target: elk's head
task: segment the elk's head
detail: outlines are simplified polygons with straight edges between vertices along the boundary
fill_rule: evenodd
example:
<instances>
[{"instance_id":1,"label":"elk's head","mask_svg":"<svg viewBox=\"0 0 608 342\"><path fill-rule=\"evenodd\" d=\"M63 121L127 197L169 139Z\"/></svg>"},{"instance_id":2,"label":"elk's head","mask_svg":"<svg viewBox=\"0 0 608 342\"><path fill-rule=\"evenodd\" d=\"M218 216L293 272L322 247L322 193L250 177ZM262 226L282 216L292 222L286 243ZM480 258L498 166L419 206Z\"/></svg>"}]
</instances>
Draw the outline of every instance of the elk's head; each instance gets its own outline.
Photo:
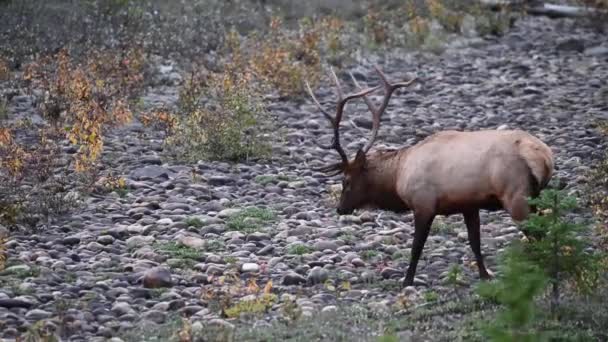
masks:
<instances>
[{"instance_id":1,"label":"elk's head","mask_svg":"<svg viewBox=\"0 0 608 342\"><path fill-rule=\"evenodd\" d=\"M330 115L321 105L312 92L310 86L306 81L306 87L315 104L332 125L334 136L331 145L316 144L325 149L335 149L341 158L339 162L317 169L323 172L328 172L332 175L343 174L342 191L337 209L338 214L342 215L351 213L356 209L368 204L370 197L371 185L374 181L370 177L367 153L376 139L382 114L388 105L391 96L396 89L409 86L414 82L416 78L406 82L390 83L376 65L375 70L381 80L382 84L372 88L363 89L352 74L349 74L355 85L359 88L358 92L344 96L338 79L335 73L331 70L332 77L336 86L338 98L335 116ZM343 114L344 107L348 101L357 98L363 98L372 114L372 129L369 140L364 147L358 150L354 159L350 161L340 144L339 127ZM386 90L380 107L374 105L367 95L382 87Z\"/></svg>"}]
</instances>

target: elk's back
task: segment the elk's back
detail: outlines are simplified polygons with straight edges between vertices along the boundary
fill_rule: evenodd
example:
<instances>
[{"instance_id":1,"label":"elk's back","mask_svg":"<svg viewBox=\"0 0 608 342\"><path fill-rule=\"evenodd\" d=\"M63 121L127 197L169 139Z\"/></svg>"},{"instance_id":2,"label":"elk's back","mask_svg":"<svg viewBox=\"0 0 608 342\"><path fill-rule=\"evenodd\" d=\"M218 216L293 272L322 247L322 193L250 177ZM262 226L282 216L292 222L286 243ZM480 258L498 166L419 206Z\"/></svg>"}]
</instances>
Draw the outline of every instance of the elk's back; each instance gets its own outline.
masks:
<instances>
[{"instance_id":1,"label":"elk's back","mask_svg":"<svg viewBox=\"0 0 608 342\"><path fill-rule=\"evenodd\" d=\"M522 189L535 193L546 186L553 174L553 157L550 148L537 138L524 131L516 130L488 130L475 132L444 131L433 135L409 149L401 166L397 189L411 207L416 203L437 202L436 205L445 209L439 211L451 211L468 206L494 206L500 196L506 192Z\"/></svg>"}]
</instances>

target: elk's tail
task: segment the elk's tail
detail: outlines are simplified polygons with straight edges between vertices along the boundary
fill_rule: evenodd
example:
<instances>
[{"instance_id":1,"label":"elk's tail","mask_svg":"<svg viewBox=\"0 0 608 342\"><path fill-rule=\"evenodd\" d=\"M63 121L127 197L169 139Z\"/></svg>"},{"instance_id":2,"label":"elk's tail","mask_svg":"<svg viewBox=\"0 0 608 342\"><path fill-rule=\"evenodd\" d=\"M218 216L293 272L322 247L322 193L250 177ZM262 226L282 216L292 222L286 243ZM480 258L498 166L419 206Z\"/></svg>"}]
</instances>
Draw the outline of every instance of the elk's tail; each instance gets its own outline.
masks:
<instances>
[{"instance_id":1,"label":"elk's tail","mask_svg":"<svg viewBox=\"0 0 608 342\"><path fill-rule=\"evenodd\" d=\"M552 152L548 146L539 140L535 139L536 140L526 140L520 144L520 153L526 164L530 170L533 196L537 196L548 184L552 177L554 170L554 161Z\"/></svg>"}]
</instances>

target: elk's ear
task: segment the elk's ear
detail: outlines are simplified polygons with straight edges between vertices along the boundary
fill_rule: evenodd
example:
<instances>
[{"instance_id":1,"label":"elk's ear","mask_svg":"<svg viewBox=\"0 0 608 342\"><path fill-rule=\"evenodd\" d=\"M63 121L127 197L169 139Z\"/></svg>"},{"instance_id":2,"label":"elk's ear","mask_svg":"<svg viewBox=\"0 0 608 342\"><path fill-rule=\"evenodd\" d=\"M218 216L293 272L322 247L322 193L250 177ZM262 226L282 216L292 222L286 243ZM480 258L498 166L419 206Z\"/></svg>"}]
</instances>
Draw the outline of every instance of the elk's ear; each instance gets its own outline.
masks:
<instances>
[{"instance_id":1,"label":"elk's ear","mask_svg":"<svg viewBox=\"0 0 608 342\"><path fill-rule=\"evenodd\" d=\"M360 168L362 169L366 167L367 161L365 153L362 149L359 149L353 162L353 166L356 168Z\"/></svg>"}]
</instances>

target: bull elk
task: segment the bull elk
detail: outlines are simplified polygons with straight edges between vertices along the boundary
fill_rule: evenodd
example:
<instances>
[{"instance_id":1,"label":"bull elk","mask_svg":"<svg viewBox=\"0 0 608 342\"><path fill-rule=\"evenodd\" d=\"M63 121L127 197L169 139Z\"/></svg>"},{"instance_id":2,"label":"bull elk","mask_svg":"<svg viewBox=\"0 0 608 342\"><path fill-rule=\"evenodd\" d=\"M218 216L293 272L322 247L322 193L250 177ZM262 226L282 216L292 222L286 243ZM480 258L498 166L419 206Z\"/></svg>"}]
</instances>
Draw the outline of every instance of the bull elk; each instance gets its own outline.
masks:
<instances>
[{"instance_id":1,"label":"bull elk","mask_svg":"<svg viewBox=\"0 0 608 342\"><path fill-rule=\"evenodd\" d=\"M339 162L316 170L336 175L343 173L342 190L337 210L338 215L350 214L357 208L373 208L399 212L413 211L415 229L411 251L411 257L403 285L413 285L416 268L433 221L436 215L462 214L467 228L469 242L477 263L481 280L492 279L485 266L480 247L480 221L479 210L484 209L489 211L506 210L515 222L523 221L534 208L529 207L527 197L537 197L552 177L554 164L552 151L544 142L522 130L443 131L434 134L411 147L369 151L377 136L382 116L394 91L412 85L418 78L405 82L391 83L376 65L375 70L382 84L372 88L362 89L355 78L349 74L359 92L344 96L338 79L332 68L331 73L337 89L338 100L335 117L331 115L320 105L307 81L305 86L315 104L333 126L333 144L322 148L336 150L341 158ZM372 129L367 143L357 151L354 160L350 161L340 144L339 127L347 101L362 97L372 114ZM378 108L367 95L384 87L384 96Z\"/></svg>"}]
</instances>

